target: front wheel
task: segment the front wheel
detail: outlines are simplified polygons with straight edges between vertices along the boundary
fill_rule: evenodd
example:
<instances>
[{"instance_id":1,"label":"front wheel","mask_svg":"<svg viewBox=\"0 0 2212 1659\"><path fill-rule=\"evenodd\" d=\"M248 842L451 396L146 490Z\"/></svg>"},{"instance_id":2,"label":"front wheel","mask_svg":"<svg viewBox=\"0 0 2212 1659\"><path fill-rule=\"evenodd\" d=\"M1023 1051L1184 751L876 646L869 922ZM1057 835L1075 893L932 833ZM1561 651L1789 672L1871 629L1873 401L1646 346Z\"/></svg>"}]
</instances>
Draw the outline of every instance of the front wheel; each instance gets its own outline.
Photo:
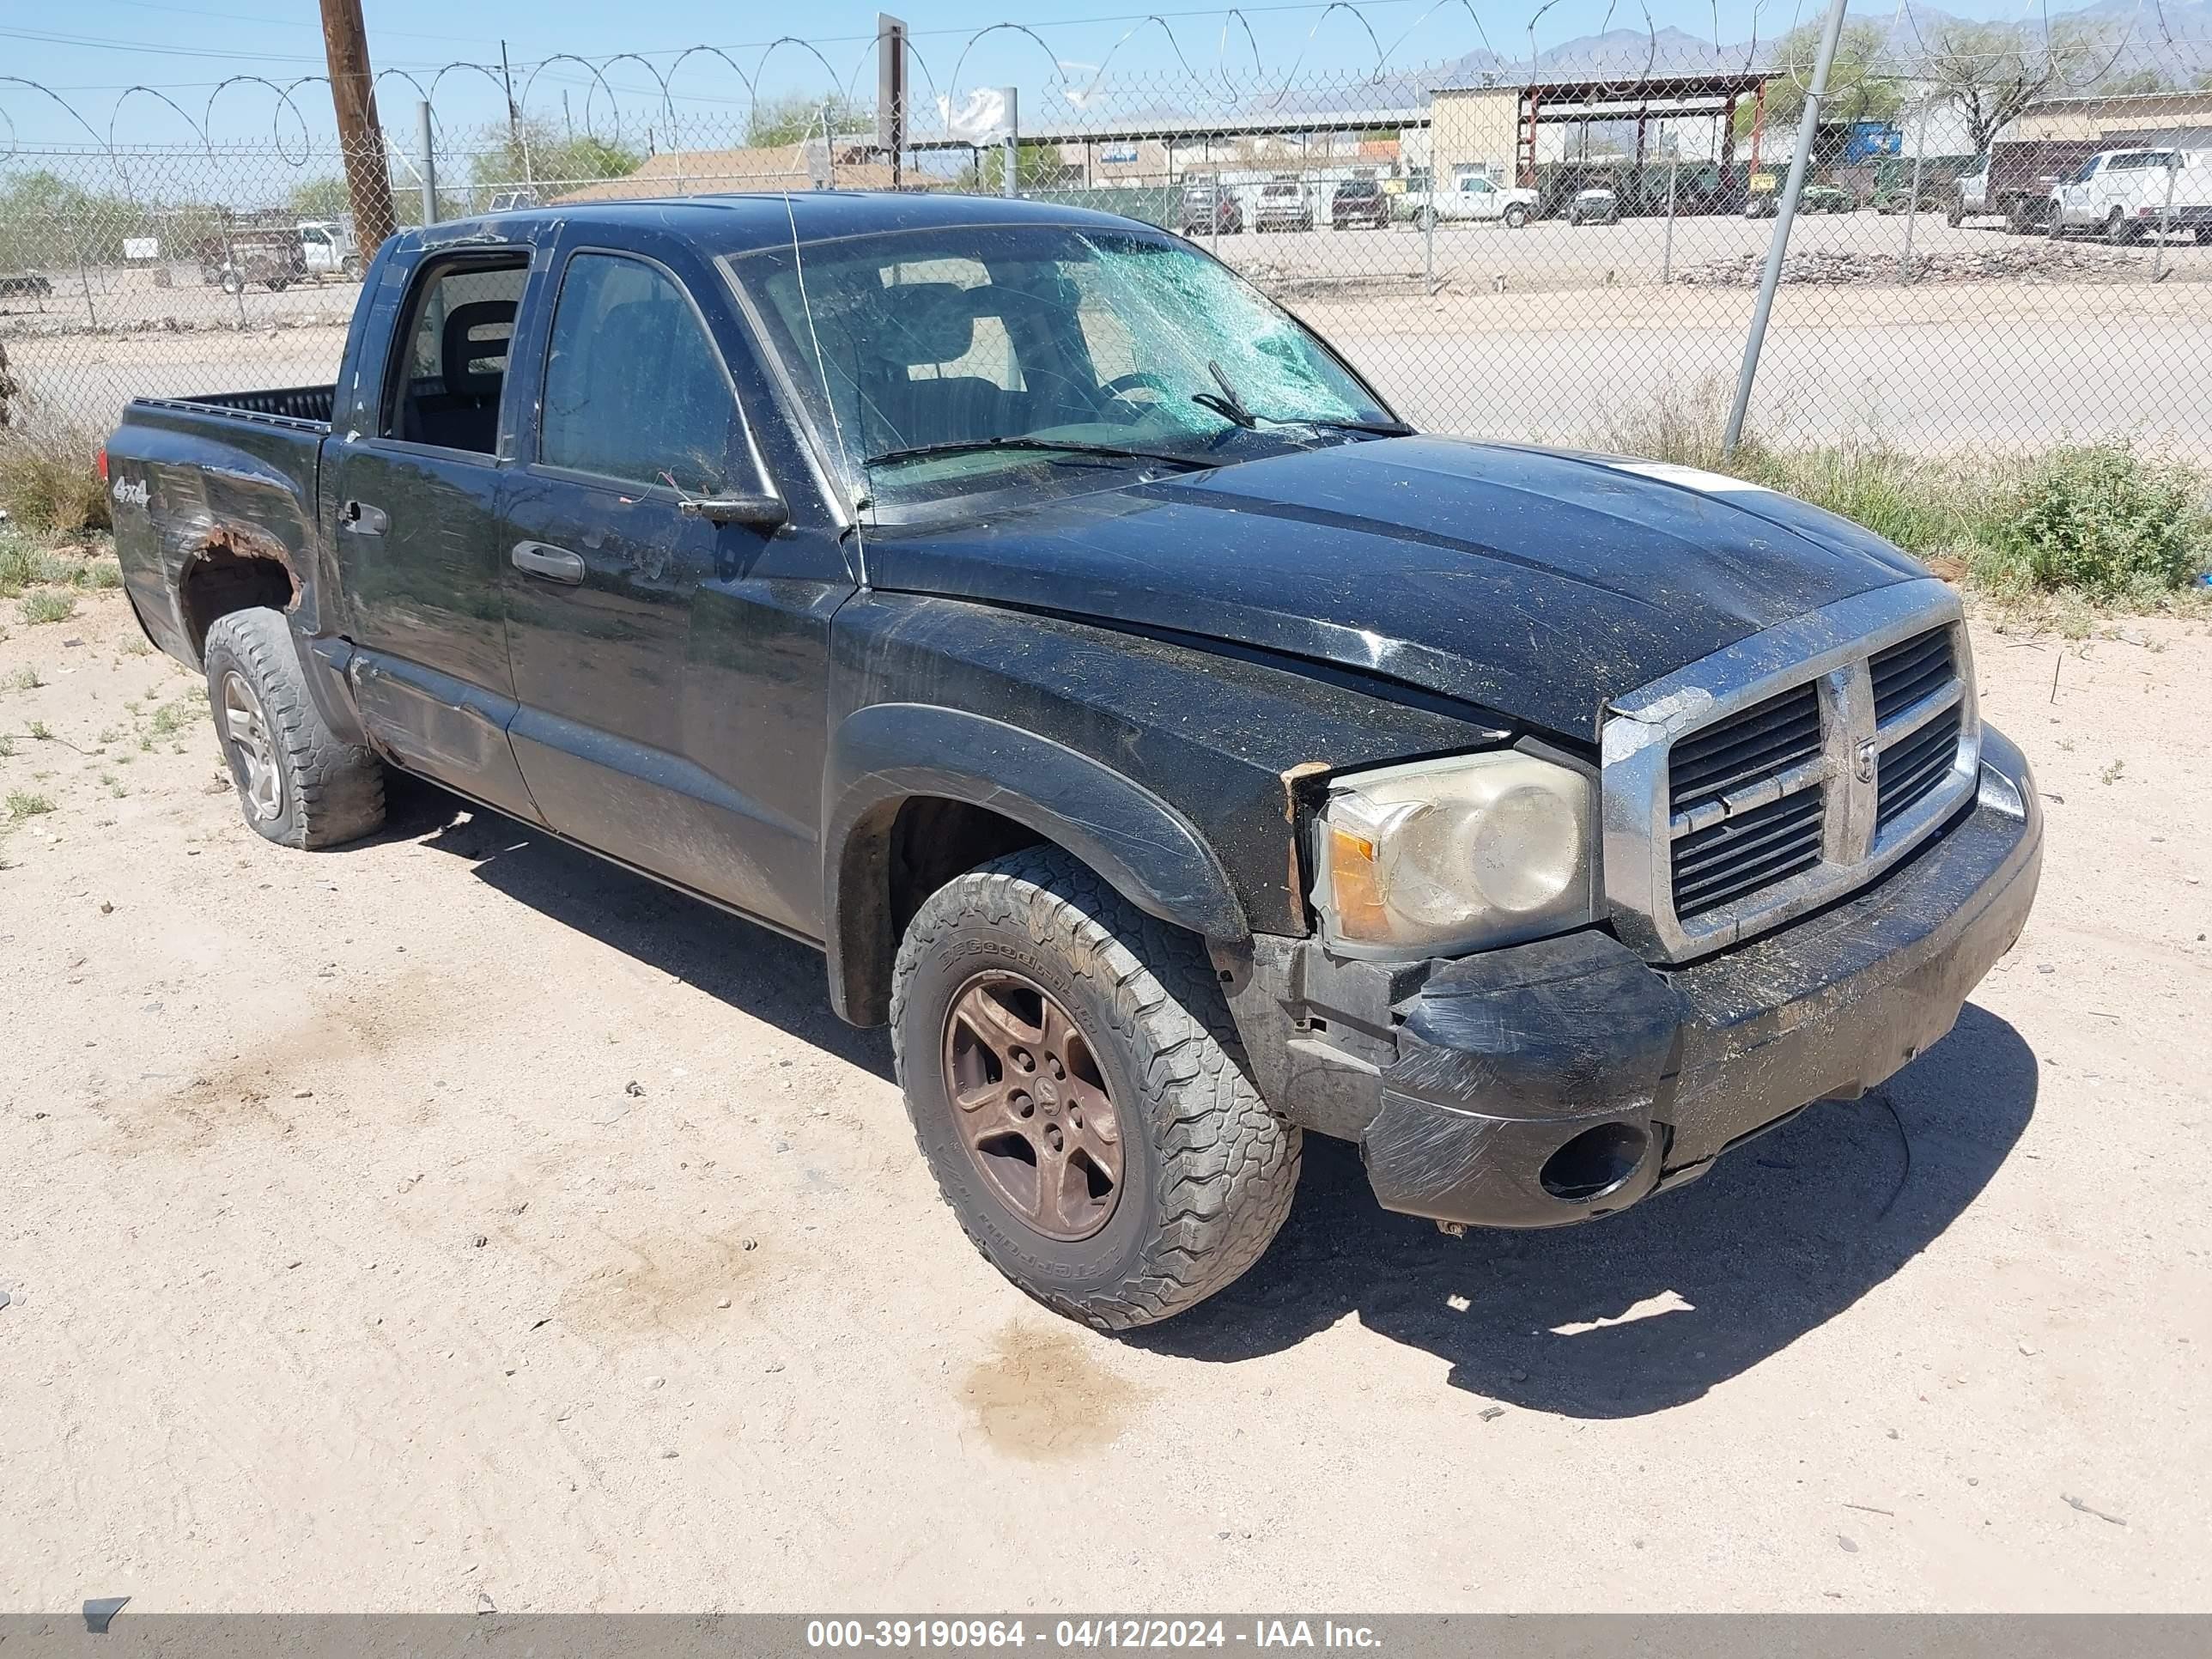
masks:
<instances>
[{"instance_id":1,"label":"front wheel","mask_svg":"<svg viewBox=\"0 0 2212 1659\"><path fill-rule=\"evenodd\" d=\"M958 877L927 900L906 931L895 968L890 1018L896 1067L921 1153L971 1242L1015 1285L1054 1310L1098 1329L1127 1329L1172 1316L1227 1285L1258 1260L1287 1215L1299 1172L1301 1132L1272 1112L1254 1085L1209 960L1197 940L1137 911L1093 872L1057 849L1031 848Z\"/></svg>"},{"instance_id":2,"label":"front wheel","mask_svg":"<svg viewBox=\"0 0 2212 1659\"><path fill-rule=\"evenodd\" d=\"M217 735L246 820L264 838L295 848L318 848L359 838L380 828L386 814L382 765L368 750L340 741L330 730L312 701L287 620L274 609L252 608L226 614L208 632L204 655Z\"/></svg>"}]
</instances>

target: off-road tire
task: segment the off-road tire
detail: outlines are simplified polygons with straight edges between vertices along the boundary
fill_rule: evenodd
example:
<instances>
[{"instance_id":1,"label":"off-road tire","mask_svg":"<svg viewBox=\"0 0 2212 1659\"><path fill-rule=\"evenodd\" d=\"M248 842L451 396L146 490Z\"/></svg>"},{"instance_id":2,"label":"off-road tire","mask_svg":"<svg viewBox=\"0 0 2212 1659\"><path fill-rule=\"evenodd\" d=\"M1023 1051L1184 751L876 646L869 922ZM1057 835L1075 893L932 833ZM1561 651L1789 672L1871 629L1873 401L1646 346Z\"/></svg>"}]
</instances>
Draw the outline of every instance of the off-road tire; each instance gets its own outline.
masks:
<instances>
[{"instance_id":1,"label":"off-road tire","mask_svg":"<svg viewBox=\"0 0 2212 1659\"><path fill-rule=\"evenodd\" d=\"M282 613L268 608L250 608L225 614L209 630L203 654L217 736L248 823L268 840L295 848L313 849L338 845L371 834L384 823L386 805L383 765L367 748L343 742L331 732L310 696L288 623ZM246 760L226 726L223 690L224 678L234 670L257 701L271 743L281 786L280 810L270 817L259 817L250 804Z\"/></svg>"},{"instance_id":2,"label":"off-road tire","mask_svg":"<svg viewBox=\"0 0 2212 1659\"><path fill-rule=\"evenodd\" d=\"M1058 849L1029 848L984 865L950 883L926 901L908 927L895 963L890 1012L895 1060L921 1151L970 1242L1014 1285L1054 1311L1100 1330L1123 1330L1167 1319L1224 1288L1258 1261L1289 1213L1301 1162L1301 1132L1271 1111L1253 1083L1213 969L1197 939L1137 910L1096 874ZM1103 1072L1121 1123L1123 1188L1110 1218L1095 1236L1071 1244L1030 1229L988 1189L959 1137L943 1064L945 1024L953 1001L979 972L1018 973L1050 994L1072 1014Z\"/></svg>"}]
</instances>

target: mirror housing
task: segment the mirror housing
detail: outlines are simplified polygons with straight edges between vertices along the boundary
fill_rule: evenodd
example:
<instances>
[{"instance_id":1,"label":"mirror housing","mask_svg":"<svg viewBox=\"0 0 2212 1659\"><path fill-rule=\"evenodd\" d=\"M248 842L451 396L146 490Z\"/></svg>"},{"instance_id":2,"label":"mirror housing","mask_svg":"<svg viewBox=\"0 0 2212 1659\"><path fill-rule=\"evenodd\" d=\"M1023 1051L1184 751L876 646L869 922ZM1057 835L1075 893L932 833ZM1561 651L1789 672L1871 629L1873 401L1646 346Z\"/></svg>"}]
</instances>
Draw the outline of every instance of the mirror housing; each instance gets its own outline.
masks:
<instances>
[{"instance_id":1,"label":"mirror housing","mask_svg":"<svg viewBox=\"0 0 2212 1659\"><path fill-rule=\"evenodd\" d=\"M789 510L779 496L763 493L704 499L684 499L679 505L684 516L702 519L717 525L738 525L765 531L777 530L789 521Z\"/></svg>"}]
</instances>

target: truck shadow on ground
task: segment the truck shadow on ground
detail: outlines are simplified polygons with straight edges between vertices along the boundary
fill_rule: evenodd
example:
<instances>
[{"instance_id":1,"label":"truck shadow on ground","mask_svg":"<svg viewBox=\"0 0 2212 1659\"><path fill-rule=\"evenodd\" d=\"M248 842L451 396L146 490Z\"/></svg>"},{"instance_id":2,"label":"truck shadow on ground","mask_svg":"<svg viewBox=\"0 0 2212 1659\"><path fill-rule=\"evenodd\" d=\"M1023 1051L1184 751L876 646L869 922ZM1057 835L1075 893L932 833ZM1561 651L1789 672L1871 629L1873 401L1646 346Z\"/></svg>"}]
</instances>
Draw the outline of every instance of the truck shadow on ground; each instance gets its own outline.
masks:
<instances>
[{"instance_id":1,"label":"truck shadow on ground","mask_svg":"<svg viewBox=\"0 0 2212 1659\"><path fill-rule=\"evenodd\" d=\"M407 841L469 860L477 878L544 915L676 978L840 1060L886 1080L893 1079L888 1033L855 1029L837 1018L829 1006L822 955L809 947L626 871L514 820L477 807L434 787L394 774L382 839Z\"/></svg>"},{"instance_id":2,"label":"truck shadow on ground","mask_svg":"<svg viewBox=\"0 0 2212 1659\"><path fill-rule=\"evenodd\" d=\"M1991 1179L2027 1126L2038 1097L2039 1061L2011 1025L1970 1005L1952 1034L1877 1092L1858 1102L1823 1103L1720 1160L1705 1178L1590 1225L1535 1232L1477 1231L1450 1240L1428 1223L1378 1209L1353 1146L1310 1135L1291 1218L1262 1261L1237 1284L1179 1319L1123 1337L1133 1346L1196 1361L1234 1363L1286 1349L1352 1314L1370 1329L1447 1359L1452 1385L1522 1407L1585 1418L1633 1417L1692 1401L1844 1310L1935 1241ZM829 1010L819 954L428 786L396 779L385 835L469 860L477 877L522 903L878 1078L892 1077L887 1034L848 1027Z\"/></svg>"},{"instance_id":3,"label":"truck shadow on ground","mask_svg":"<svg viewBox=\"0 0 2212 1659\"><path fill-rule=\"evenodd\" d=\"M1281 1350L1352 1313L1369 1328L1449 1360L1451 1384L1514 1406L1581 1418L1627 1418L1692 1401L1849 1308L1934 1242L1985 1186L2018 1141L2035 1109L2039 1066L2026 1042L2008 1024L1970 1004L1950 1035L1883 1088L1855 1103L1825 1103L1720 1160L1703 1179L1590 1225L1533 1232L1473 1231L1460 1240L1375 1206L1354 1146L1309 1136L1304 1176L1291 1218L1267 1255L1246 1277L1188 1315L1126 1339L1154 1352L1228 1363Z\"/></svg>"}]
</instances>

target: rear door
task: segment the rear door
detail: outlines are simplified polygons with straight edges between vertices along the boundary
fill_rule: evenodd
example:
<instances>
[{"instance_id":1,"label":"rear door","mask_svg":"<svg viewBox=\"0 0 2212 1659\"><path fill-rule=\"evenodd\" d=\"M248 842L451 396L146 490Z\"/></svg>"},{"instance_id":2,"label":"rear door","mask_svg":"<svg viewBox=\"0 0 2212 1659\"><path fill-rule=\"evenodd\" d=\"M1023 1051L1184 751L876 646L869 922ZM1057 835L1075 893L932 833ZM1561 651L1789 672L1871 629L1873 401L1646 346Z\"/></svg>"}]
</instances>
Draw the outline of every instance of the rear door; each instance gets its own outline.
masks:
<instances>
[{"instance_id":1,"label":"rear door","mask_svg":"<svg viewBox=\"0 0 2212 1659\"><path fill-rule=\"evenodd\" d=\"M403 766L526 819L538 817L505 734L515 708L501 593L498 507L512 442L507 369L512 335L531 280L532 247L474 244L466 251L388 262L378 301L385 349L379 362L362 363L350 409L340 408L323 474L325 522L332 522L353 653L349 666L365 727L374 744Z\"/></svg>"},{"instance_id":2,"label":"rear door","mask_svg":"<svg viewBox=\"0 0 2212 1659\"><path fill-rule=\"evenodd\" d=\"M553 830L602 852L811 938L819 931L818 823L830 614L853 590L832 510L805 467L721 274L683 238L626 234L622 249L592 245L587 228L562 249L543 325L524 340L535 387L519 434L522 455L499 534L516 696L513 744L532 793ZM684 501L766 495L782 502L787 523L718 523L684 508Z\"/></svg>"}]
</instances>

